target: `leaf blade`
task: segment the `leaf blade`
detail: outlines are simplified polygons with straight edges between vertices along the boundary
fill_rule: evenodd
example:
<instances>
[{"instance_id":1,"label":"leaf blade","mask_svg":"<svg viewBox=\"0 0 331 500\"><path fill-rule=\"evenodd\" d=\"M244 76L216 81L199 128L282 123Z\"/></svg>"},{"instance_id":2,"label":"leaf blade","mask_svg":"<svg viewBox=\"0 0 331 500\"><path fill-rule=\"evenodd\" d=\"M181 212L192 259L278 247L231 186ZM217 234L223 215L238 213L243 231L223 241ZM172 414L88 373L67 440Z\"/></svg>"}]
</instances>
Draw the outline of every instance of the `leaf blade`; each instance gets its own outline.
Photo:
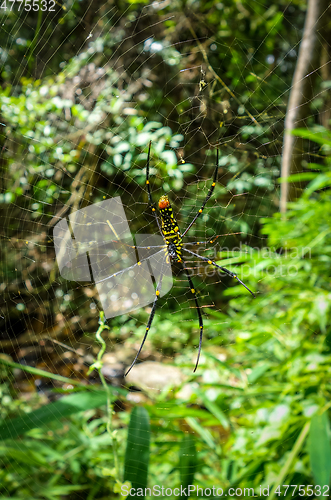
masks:
<instances>
[{"instance_id":1,"label":"leaf blade","mask_svg":"<svg viewBox=\"0 0 331 500\"><path fill-rule=\"evenodd\" d=\"M311 467L316 486L319 485L322 487L330 484L331 458L330 436L329 431L329 421L327 413L325 411L322 415L316 414L312 417L309 435L309 454Z\"/></svg>"},{"instance_id":2,"label":"leaf blade","mask_svg":"<svg viewBox=\"0 0 331 500\"><path fill-rule=\"evenodd\" d=\"M96 408L107 404L107 394L103 391L87 391L63 397L57 401L48 404L32 412L13 419L3 421L0 425L0 441L9 438L13 439L26 432L34 428L45 425L54 420L69 416L80 411Z\"/></svg>"},{"instance_id":3,"label":"leaf blade","mask_svg":"<svg viewBox=\"0 0 331 500\"><path fill-rule=\"evenodd\" d=\"M179 456L180 477L181 483L184 489L193 484L194 480L194 476L197 468L197 454L196 450L195 441L192 435L188 434L189 435L185 435L182 441Z\"/></svg>"},{"instance_id":4,"label":"leaf blade","mask_svg":"<svg viewBox=\"0 0 331 500\"><path fill-rule=\"evenodd\" d=\"M147 485L149 458L150 436L150 427L149 414L145 408L136 406L132 411L129 425L124 468L124 481L130 481L132 488L142 488L144 492Z\"/></svg>"}]
</instances>

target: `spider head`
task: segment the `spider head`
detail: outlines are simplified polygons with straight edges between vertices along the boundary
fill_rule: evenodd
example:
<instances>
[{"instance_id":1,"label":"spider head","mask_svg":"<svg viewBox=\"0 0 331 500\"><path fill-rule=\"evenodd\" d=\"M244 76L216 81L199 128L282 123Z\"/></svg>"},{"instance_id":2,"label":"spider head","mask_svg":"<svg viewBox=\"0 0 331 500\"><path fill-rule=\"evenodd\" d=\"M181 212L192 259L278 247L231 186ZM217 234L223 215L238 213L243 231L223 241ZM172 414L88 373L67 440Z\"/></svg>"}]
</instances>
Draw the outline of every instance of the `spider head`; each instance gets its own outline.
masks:
<instances>
[{"instance_id":1,"label":"spider head","mask_svg":"<svg viewBox=\"0 0 331 500\"><path fill-rule=\"evenodd\" d=\"M158 205L160 209L164 209L170 207L170 202L168 198L168 196L164 195L162 196L161 196L159 200Z\"/></svg>"}]
</instances>

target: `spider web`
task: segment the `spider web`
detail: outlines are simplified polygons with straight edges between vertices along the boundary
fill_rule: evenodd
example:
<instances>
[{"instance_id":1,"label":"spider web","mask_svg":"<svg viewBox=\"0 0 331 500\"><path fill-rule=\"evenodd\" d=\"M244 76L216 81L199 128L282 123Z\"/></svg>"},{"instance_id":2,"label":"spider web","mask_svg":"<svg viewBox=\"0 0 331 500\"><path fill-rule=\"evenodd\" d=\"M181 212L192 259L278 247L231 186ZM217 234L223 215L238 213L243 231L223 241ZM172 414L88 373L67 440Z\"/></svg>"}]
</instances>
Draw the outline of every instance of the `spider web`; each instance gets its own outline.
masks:
<instances>
[{"instance_id":1,"label":"spider web","mask_svg":"<svg viewBox=\"0 0 331 500\"><path fill-rule=\"evenodd\" d=\"M201 216L185 238L185 243L218 239L206 250L188 247L219 262L221 252L241 247L242 255L250 248L264 245L259 230L260 220L277 209L279 172L284 116L301 35L296 17L305 15L296 4L285 2L277 7L254 2L250 11L240 4L235 19L244 26L252 12L258 26L256 40L250 40L240 26L231 38L231 26L221 25L219 37L205 25L199 26L194 1L188 13L166 2L156 2L136 8L130 4L121 11L100 1L88 4L85 11L75 2L64 2L43 13L1 9L1 20L4 42L0 52L3 82L11 82L11 87L2 90L2 251L1 350L18 361L57 373L65 370L70 377L80 377L86 372L90 354L97 352L95 338L101 306L95 287L63 279L59 273L54 253L53 228L62 219L76 211L120 195L132 234L140 233L157 234L158 229L148 207L145 180L148 142L152 140L151 161L151 189L154 200L168 193L182 233L197 212L210 187L218 148L220 153L218 180L214 193ZM174 268L174 285L170 293L159 301L153 324L141 358L183 363L193 369L199 333L197 316L186 278ZM212 345L222 326L226 327L227 288L235 286L236 294L247 293L235 282L188 255L185 260L192 275L205 321L203 350ZM150 305L109 320L110 331L106 333L108 349L123 366L130 364L140 344L151 309ZM236 262L226 267L237 272ZM219 3L216 9L231 8ZM274 34L281 21L285 26ZM219 325L215 331L211 318ZM179 355L183 347L186 355Z\"/></svg>"}]
</instances>

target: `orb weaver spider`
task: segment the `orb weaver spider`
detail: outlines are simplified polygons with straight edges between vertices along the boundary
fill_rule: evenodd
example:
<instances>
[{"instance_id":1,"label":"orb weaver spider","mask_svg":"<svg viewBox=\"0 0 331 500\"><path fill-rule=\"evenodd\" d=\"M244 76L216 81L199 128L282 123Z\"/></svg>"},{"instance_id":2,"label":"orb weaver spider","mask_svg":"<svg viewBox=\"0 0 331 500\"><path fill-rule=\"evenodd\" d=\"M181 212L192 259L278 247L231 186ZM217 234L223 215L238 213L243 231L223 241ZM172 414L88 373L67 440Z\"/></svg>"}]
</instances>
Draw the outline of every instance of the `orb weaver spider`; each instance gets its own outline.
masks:
<instances>
[{"instance_id":1,"label":"orb weaver spider","mask_svg":"<svg viewBox=\"0 0 331 500\"><path fill-rule=\"evenodd\" d=\"M212 195L216 184L217 178L219 158L219 152L217 148L216 164L213 176L213 180L208 192L198 212L182 234L180 230L167 195L163 195L159 198L158 205L158 212L152 197L150 186L149 176L150 158L151 143L150 141L148 152L146 167L146 182L148 197L148 204L155 218L159 230L165 242L165 247L170 261L180 265L187 278L192 296L195 302L199 323L200 334L197 360L193 372L195 372L198 366L201 352L203 333L203 321L201 311L194 286L184 259L182 254L185 252L219 269L225 274L235 279L251 293L255 298L255 294L241 281L236 274L221 266L209 258L201 256L188 249L184 246L183 239L193 225L204 210L206 204ZM162 272L156 287L155 296L144 336L139 349L131 365L125 375L129 373L135 364L141 352L149 332L155 314L157 302L160 295L162 276ZM208 242L198 242L201 244L214 243L215 239Z\"/></svg>"}]
</instances>

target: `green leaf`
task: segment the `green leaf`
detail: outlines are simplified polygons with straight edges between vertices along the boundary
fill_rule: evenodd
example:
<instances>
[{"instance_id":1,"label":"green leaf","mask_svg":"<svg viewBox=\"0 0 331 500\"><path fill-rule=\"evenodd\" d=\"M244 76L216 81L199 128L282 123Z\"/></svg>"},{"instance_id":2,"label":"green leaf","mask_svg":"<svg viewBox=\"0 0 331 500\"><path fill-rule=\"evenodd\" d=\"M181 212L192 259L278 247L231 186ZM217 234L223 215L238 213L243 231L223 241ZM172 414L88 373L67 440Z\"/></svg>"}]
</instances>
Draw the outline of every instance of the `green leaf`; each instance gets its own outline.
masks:
<instances>
[{"instance_id":1,"label":"green leaf","mask_svg":"<svg viewBox=\"0 0 331 500\"><path fill-rule=\"evenodd\" d=\"M315 179L318 174L319 173L313 172L302 172L300 173L294 174L287 177L282 177L278 179L278 183L289 182L297 182L310 180Z\"/></svg>"},{"instance_id":2,"label":"green leaf","mask_svg":"<svg viewBox=\"0 0 331 500\"><path fill-rule=\"evenodd\" d=\"M330 484L331 460L330 433L328 416L326 411L321 415L316 414L312 417L309 435L309 450L310 462L314 479L316 485L320 485L322 487Z\"/></svg>"},{"instance_id":3,"label":"green leaf","mask_svg":"<svg viewBox=\"0 0 331 500\"><path fill-rule=\"evenodd\" d=\"M310 422L306 422L299 435L291 451L290 451L282 468L274 481L274 485L269 497L269 500L273 500L277 494L277 488L281 483L282 485L289 473L289 471L297 457L306 439L310 426Z\"/></svg>"},{"instance_id":4,"label":"green leaf","mask_svg":"<svg viewBox=\"0 0 331 500\"><path fill-rule=\"evenodd\" d=\"M305 190L304 195L308 196L315 191L323 188L330 185L331 183L331 179L329 175L325 174L319 174L315 179L310 182Z\"/></svg>"},{"instance_id":5,"label":"green leaf","mask_svg":"<svg viewBox=\"0 0 331 500\"><path fill-rule=\"evenodd\" d=\"M106 404L107 400L107 394L103 391L86 392L88 391L63 397L57 401L44 406L26 415L5 421L0 424L0 439L15 438L31 429L43 426L54 420L69 416L78 412L99 407Z\"/></svg>"},{"instance_id":6,"label":"green leaf","mask_svg":"<svg viewBox=\"0 0 331 500\"><path fill-rule=\"evenodd\" d=\"M252 371L248 376L248 381L250 384L254 384L270 367L271 366L270 363L266 362L255 367Z\"/></svg>"},{"instance_id":7,"label":"green leaf","mask_svg":"<svg viewBox=\"0 0 331 500\"><path fill-rule=\"evenodd\" d=\"M202 399L203 403L210 413L214 415L224 428L227 429L229 428L229 422L227 418L224 413L215 402L211 401L203 392L204 391L196 391L197 395Z\"/></svg>"},{"instance_id":8,"label":"green leaf","mask_svg":"<svg viewBox=\"0 0 331 500\"><path fill-rule=\"evenodd\" d=\"M68 383L72 385L77 385L83 387L83 384L79 381L48 372L34 367L31 367L10 361L4 358L0 357L0 363L13 368L19 369L32 374L52 379L57 380L64 383Z\"/></svg>"},{"instance_id":9,"label":"green leaf","mask_svg":"<svg viewBox=\"0 0 331 500\"><path fill-rule=\"evenodd\" d=\"M301 128L297 129L291 130L291 134L300 137L307 139L309 139L319 144L331 146L330 132L325 129L323 130L318 131L314 131L307 129L299 129Z\"/></svg>"},{"instance_id":10,"label":"green leaf","mask_svg":"<svg viewBox=\"0 0 331 500\"><path fill-rule=\"evenodd\" d=\"M89 487L86 485L60 485L52 487L47 486L47 492L49 496L54 496L52 497L58 496L69 495L69 493L81 490L86 489Z\"/></svg>"},{"instance_id":11,"label":"green leaf","mask_svg":"<svg viewBox=\"0 0 331 500\"><path fill-rule=\"evenodd\" d=\"M193 485L194 480L194 476L197 468L197 454L196 450L195 441L191 433L184 436L181 446L179 456L180 477L181 485L186 489L189 485Z\"/></svg>"},{"instance_id":12,"label":"green leaf","mask_svg":"<svg viewBox=\"0 0 331 500\"><path fill-rule=\"evenodd\" d=\"M129 425L127 443L125 458L124 481L130 481L133 489L142 488L144 490L147 486L150 440L150 424L148 412L142 407L135 407L132 412Z\"/></svg>"},{"instance_id":13,"label":"green leaf","mask_svg":"<svg viewBox=\"0 0 331 500\"><path fill-rule=\"evenodd\" d=\"M47 371L13 362L1 357L0 354L0 364L4 364L4 365L24 371L31 374L55 380L72 385L77 386L85 392L86 390L86 384L84 384L80 381L52 373ZM117 387L116 389L108 385L109 390L116 392L114 393L119 393L125 396L128 393L125 389Z\"/></svg>"},{"instance_id":14,"label":"green leaf","mask_svg":"<svg viewBox=\"0 0 331 500\"><path fill-rule=\"evenodd\" d=\"M188 417L184 419L188 424L196 433L200 435L200 436L211 449L215 450L216 448L216 444L214 440L212 435L209 430L204 428L196 419L191 417Z\"/></svg>"},{"instance_id":15,"label":"green leaf","mask_svg":"<svg viewBox=\"0 0 331 500\"><path fill-rule=\"evenodd\" d=\"M24 446L24 442L21 450L17 449L13 446L9 445L10 446L4 445L0 446L0 454L1 458L4 458L14 460L18 464L24 464L30 466L46 466L47 462L42 454L35 453L30 449L27 450Z\"/></svg>"}]
</instances>

